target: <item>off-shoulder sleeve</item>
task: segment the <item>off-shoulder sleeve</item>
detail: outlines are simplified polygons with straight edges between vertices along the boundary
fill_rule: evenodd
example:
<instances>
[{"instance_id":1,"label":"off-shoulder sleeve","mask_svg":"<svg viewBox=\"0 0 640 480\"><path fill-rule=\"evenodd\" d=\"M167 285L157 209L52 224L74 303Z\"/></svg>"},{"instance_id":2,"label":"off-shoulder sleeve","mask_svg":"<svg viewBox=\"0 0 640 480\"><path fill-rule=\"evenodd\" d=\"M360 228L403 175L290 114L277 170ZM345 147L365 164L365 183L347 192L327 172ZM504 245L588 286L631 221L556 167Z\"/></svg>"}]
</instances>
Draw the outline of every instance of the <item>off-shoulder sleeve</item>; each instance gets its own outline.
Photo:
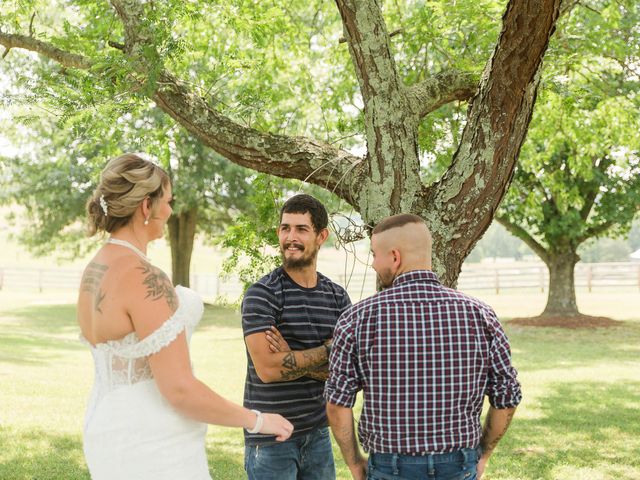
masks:
<instances>
[{"instance_id":1,"label":"off-shoulder sleeve","mask_svg":"<svg viewBox=\"0 0 640 480\"><path fill-rule=\"evenodd\" d=\"M157 353L162 349L169 345L191 324L197 309L187 301L182 301L186 298L181 298L179 306L172 316L162 323L162 325L142 340L139 340L135 334L131 334L122 341L109 341L105 343L97 345L96 348L107 351L122 358L128 359L132 359L144 357ZM198 313L202 314L202 305L200 302Z\"/></svg>"}]
</instances>

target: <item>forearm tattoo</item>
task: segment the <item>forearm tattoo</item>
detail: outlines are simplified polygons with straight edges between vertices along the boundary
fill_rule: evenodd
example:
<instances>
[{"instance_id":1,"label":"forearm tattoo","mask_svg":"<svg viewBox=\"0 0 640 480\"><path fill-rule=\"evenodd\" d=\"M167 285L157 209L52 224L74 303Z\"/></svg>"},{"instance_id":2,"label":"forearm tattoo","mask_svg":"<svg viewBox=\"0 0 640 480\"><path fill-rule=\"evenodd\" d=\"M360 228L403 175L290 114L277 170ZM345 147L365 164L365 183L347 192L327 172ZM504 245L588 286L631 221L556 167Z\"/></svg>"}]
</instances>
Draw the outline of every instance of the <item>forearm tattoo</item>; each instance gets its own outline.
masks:
<instances>
[{"instance_id":1,"label":"forearm tattoo","mask_svg":"<svg viewBox=\"0 0 640 480\"><path fill-rule=\"evenodd\" d=\"M493 425L490 417L487 417L481 440L482 445L484 450L489 452L493 451L499 442L506 433L510 425L512 419L515 412L511 410L508 414L502 429L503 430L493 434L492 430L499 427ZM492 434L496 436L490 439Z\"/></svg>"},{"instance_id":2,"label":"forearm tattoo","mask_svg":"<svg viewBox=\"0 0 640 480\"><path fill-rule=\"evenodd\" d=\"M105 265L94 262L91 262L86 268L81 281L81 290L92 295L94 302L93 301L94 310L102 314L102 311L100 305L106 295L100 287L102 279L109 267Z\"/></svg>"},{"instance_id":3,"label":"forearm tattoo","mask_svg":"<svg viewBox=\"0 0 640 480\"><path fill-rule=\"evenodd\" d=\"M329 373L328 367L328 363L311 368L309 370L306 375L306 376L316 380L322 381L326 381L328 379Z\"/></svg>"},{"instance_id":4,"label":"forearm tattoo","mask_svg":"<svg viewBox=\"0 0 640 480\"><path fill-rule=\"evenodd\" d=\"M308 349L299 352L303 358L303 367L299 366L294 351L288 352L283 358L282 363L281 378L285 381L293 380L305 375L313 371L319 366L327 362L326 353L326 349L323 347Z\"/></svg>"},{"instance_id":5,"label":"forearm tattoo","mask_svg":"<svg viewBox=\"0 0 640 480\"><path fill-rule=\"evenodd\" d=\"M142 266L137 268L142 270L145 275L144 284L147 288L147 294L146 298L150 297L154 300L166 299L168 306L173 309L176 309L178 305L177 297L172 284L165 273L160 269L142 261Z\"/></svg>"}]
</instances>

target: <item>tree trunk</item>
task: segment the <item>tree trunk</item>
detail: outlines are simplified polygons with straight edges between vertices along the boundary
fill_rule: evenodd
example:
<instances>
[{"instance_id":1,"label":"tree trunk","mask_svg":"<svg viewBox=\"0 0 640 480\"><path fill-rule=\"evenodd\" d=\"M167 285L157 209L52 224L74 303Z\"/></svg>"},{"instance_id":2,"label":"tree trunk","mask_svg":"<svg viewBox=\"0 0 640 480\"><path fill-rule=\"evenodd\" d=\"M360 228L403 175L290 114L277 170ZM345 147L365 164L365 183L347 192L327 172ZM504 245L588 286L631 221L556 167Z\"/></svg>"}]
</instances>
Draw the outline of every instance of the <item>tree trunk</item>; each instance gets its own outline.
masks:
<instances>
[{"instance_id":1,"label":"tree trunk","mask_svg":"<svg viewBox=\"0 0 640 480\"><path fill-rule=\"evenodd\" d=\"M196 230L197 220L197 208L188 209L178 214L174 214L168 221L169 236L172 258L172 280L175 285L182 285L186 287L190 287L190 264Z\"/></svg>"},{"instance_id":2,"label":"tree trunk","mask_svg":"<svg viewBox=\"0 0 640 480\"><path fill-rule=\"evenodd\" d=\"M541 316L576 316L580 314L576 302L574 268L580 257L573 250L569 250L561 253L549 253L546 263L550 273L549 284L549 292L546 306Z\"/></svg>"}]
</instances>

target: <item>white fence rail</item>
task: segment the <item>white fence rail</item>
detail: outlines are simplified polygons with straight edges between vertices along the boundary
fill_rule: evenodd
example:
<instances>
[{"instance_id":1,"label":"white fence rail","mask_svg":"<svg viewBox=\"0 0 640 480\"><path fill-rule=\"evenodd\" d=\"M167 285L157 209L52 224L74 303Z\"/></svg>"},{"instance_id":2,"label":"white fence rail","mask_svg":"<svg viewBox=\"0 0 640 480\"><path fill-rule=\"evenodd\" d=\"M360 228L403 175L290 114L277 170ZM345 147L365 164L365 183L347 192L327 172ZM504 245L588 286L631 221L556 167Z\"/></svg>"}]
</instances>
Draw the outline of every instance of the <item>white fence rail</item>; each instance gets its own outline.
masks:
<instances>
[{"instance_id":1,"label":"white fence rail","mask_svg":"<svg viewBox=\"0 0 640 480\"><path fill-rule=\"evenodd\" d=\"M544 292L548 287L548 270L543 264L482 264L464 266L458 281L458 288L463 291L484 290L493 290L496 294L511 289L537 289ZM78 289L81 277L81 271L68 269L48 269L0 267L0 289L34 289L40 291L47 289ZM575 272L575 284L578 289L585 289L589 291L606 288L631 288L640 290L640 263L611 263L577 264ZM233 301L237 300L242 293L242 286L237 278L206 274L192 274L191 287L205 297ZM358 272L350 275L340 274L329 274L333 280L346 287L353 300L363 298L375 292L375 272L370 268L367 273Z\"/></svg>"}]
</instances>

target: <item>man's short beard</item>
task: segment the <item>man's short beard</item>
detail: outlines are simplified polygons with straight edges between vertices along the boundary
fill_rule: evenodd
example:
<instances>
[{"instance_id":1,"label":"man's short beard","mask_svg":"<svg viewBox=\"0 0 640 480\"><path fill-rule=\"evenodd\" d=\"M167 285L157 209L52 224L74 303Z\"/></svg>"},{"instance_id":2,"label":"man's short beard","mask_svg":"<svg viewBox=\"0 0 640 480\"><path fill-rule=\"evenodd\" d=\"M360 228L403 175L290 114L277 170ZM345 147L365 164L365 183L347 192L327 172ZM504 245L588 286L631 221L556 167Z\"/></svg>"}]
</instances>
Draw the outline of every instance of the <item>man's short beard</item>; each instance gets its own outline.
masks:
<instances>
[{"instance_id":1,"label":"man's short beard","mask_svg":"<svg viewBox=\"0 0 640 480\"><path fill-rule=\"evenodd\" d=\"M281 252L282 263L285 268L291 270L300 270L308 267L314 264L316 260L319 248L315 250L312 254L308 256L304 255L300 258L287 258L285 255L285 251L281 248L280 252ZM303 254L305 251L303 249Z\"/></svg>"},{"instance_id":2,"label":"man's short beard","mask_svg":"<svg viewBox=\"0 0 640 480\"><path fill-rule=\"evenodd\" d=\"M287 258L282 254L282 262L284 267L290 270L297 270L305 268L313 264L314 260L315 260L315 256L311 257L304 257L295 259L293 258Z\"/></svg>"},{"instance_id":3,"label":"man's short beard","mask_svg":"<svg viewBox=\"0 0 640 480\"><path fill-rule=\"evenodd\" d=\"M392 286L395 279L395 277L389 272L391 271L385 271L387 272L382 272L385 277L386 275L387 279L387 280L383 282L381 274L377 274L377 287L378 287L382 290L386 289Z\"/></svg>"}]
</instances>

